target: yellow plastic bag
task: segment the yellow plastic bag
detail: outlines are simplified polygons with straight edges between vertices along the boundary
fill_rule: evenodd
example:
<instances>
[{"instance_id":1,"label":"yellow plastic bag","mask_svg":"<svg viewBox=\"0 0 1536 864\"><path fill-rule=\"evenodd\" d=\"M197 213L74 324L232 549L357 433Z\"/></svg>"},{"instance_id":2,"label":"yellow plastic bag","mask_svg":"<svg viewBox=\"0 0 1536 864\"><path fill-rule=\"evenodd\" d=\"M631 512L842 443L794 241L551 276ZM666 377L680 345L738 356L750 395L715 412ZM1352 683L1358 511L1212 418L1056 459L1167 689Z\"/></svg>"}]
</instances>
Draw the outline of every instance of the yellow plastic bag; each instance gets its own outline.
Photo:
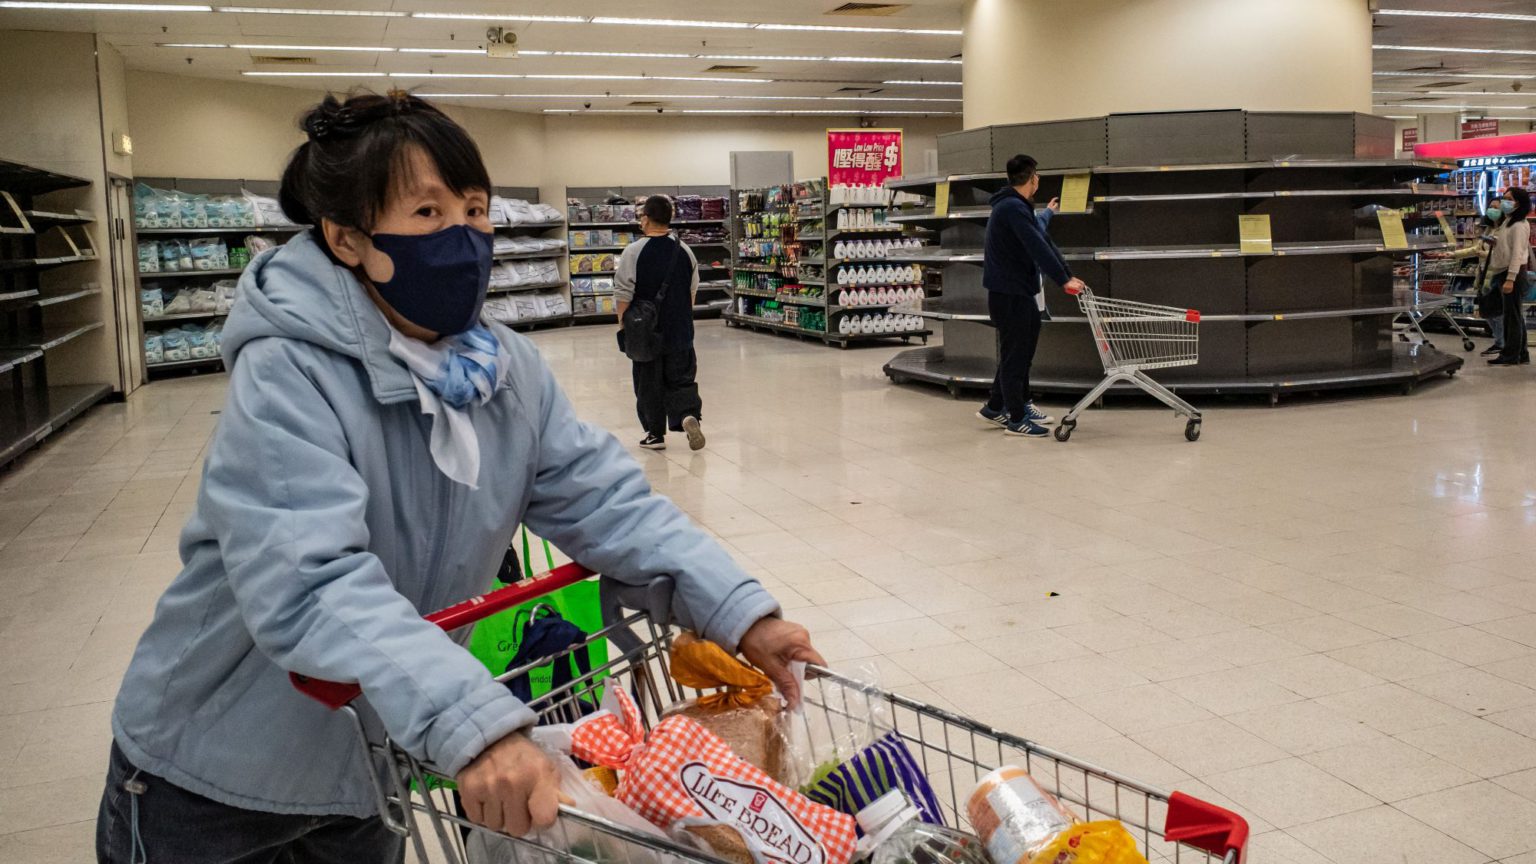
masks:
<instances>
[{"instance_id":1,"label":"yellow plastic bag","mask_svg":"<svg viewBox=\"0 0 1536 864\"><path fill-rule=\"evenodd\" d=\"M1031 864L1148 864L1146 859L1138 850L1134 838L1118 820L1103 820L1076 824L1057 835L1031 857Z\"/></svg>"}]
</instances>

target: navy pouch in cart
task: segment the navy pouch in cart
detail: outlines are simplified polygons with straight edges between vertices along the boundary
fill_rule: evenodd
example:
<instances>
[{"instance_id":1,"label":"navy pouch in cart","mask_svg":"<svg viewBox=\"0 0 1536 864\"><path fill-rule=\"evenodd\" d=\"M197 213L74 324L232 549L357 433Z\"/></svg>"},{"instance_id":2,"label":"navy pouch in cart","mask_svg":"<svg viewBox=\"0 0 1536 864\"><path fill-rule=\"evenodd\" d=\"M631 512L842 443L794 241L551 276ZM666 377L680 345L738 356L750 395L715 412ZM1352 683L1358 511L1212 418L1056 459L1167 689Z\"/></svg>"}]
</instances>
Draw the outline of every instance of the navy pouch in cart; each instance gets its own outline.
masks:
<instances>
[{"instance_id":1,"label":"navy pouch in cart","mask_svg":"<svg viewBox=\"0 0 1536 864\"><path fill-rule=\"evenodd\" d=\"M893 789L901 789L918 809L923 822L941 826L945 825L936 796L926 776L902 738L893 731L888 732L847 760L800 790L808 799L850 815L856 814Z\"/></svg>"}]
</instances>

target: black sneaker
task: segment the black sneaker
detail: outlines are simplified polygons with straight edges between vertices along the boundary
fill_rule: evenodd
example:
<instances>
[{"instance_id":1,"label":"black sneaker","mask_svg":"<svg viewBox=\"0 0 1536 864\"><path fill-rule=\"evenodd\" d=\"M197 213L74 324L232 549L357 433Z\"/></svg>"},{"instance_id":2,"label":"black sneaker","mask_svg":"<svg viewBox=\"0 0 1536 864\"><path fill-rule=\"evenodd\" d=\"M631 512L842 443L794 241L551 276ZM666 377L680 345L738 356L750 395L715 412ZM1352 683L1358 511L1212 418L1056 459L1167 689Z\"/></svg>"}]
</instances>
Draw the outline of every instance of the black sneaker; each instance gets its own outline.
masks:
<instances>
[{"instance_id":1,"label":"black sneaker","mask_svg":"<svg viewBox=\"0 0 1536 864\"><path fill-rule=\"evenodd\" d=\"M1492 346L1481 352L1481 356L1491 356L1500 354L1503 350L1502 346Z\"/></svg>"},{"instance_id":2,"label":"black sneaker","mask_svg":"<svg viewBox=\"0 0 1536 864\"><path fill-rule=\"evenodd\" d=\"M639 446L645 449L660 451L666 449L665 438L661 436L652 435L648 435L640 442Z\"/></svg>"}]
</instances>

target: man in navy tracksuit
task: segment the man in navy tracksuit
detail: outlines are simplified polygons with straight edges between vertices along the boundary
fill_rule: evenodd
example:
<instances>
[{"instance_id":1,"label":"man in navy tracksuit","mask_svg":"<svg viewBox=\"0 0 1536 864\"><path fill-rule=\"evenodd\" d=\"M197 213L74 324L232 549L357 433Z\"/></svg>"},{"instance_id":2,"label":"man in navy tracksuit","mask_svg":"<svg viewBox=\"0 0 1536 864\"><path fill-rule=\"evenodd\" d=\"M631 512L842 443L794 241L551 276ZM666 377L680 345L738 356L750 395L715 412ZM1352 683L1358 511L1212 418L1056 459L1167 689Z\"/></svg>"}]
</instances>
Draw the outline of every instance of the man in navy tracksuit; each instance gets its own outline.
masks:
<instances>
[{"instance_id":1,"label":"man in navy tracksuit","mask_svg":"<svg viewBox=\"0 0 1536 864\"><path fill-rule=\"evenodd\" d=\"M1042 275L1065 288L1081 288L1084 284L1072 275L1065 261L1034 211L1033 197L1039 186L1036 159L1018 154L1007 162L1008 186L991 197L992 210L985 236L983 285L987 289L990 320L998 331L998 367L988 402L978 411L978 417L1014 435L1044 439L1049 433L1044 425L1054 420L1035 408L1029 390L1029 374L1042 323L1042 305L1039 301Z\"/></svg>"}]
</instances>

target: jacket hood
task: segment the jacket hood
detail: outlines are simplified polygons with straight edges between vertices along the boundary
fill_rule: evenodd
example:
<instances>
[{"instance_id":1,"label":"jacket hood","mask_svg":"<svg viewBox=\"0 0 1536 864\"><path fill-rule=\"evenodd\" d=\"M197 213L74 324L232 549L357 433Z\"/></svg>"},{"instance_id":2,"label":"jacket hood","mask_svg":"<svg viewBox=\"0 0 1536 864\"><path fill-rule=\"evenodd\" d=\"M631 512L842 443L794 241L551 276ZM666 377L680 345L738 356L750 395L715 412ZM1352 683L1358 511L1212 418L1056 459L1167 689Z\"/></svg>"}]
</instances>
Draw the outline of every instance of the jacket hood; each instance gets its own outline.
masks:
<instances>
[{"instance_id":1,"label":"jacket hood","mask_svg":"<svg viewBox=\"0 0 1536 864\"><path fill-rule=\"evenodd\" d=\"M229 366L233 367L243 346L256 339L274 336L304 341L359 361L368 374L375 398L386 404L419 398L409 371L388 352L390 327L354 274L333 262L321 247L312 231L303 231L282 246L259 255L241 276L236 299L227 320L221 343Z\"/></svg>"},{"instance_id":2,"label":"jacket hood","mask_svg":"<svg viewBox=\"0 0 1536 864\"><path fill-rule=\"evenodd\" d=\"M989 203L993 206L1006 199L1011 198L1028 203L1027 199L1015 189L1011 186L1004 186L999 189L990 196Z\"/></svg>"}]
</instances>

